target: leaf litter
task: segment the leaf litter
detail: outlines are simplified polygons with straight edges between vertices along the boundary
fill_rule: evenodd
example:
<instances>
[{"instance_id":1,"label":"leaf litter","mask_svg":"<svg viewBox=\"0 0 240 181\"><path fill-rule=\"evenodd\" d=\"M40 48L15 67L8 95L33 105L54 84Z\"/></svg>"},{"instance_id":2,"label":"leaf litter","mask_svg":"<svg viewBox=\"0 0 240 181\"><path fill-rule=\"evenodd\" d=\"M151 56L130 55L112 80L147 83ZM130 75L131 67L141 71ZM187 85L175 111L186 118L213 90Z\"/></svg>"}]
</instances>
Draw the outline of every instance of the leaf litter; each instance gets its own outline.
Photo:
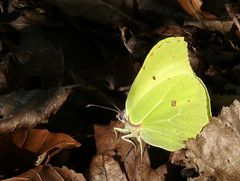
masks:
<instances>
[{"instance_id":1,"label":"leaf litter","mask_svg":"<svg viewBox=\"0 0 240 181\"><path fill-rule=\"evenodd\" d=\"M239 99L239 23L237 18L239 13L239 1L220 1L188 0L169 1L147 0L136 1L128 0L68 1L55 1L43 0L37 1L11 0L1 2L0 49L0 129L2 146L1 153L1 179L16 180L23 179L42 180L177 180L239 180L238 168L239 160L238 142L239 102L234 99ZM114 114L95 108L86 108L86 105L94 103L104 105L113 103L118 106L123 105L127 92L139 69L149 49L159 40L171 36L184 36L189 44L189 53L191 65L196 73L205 83L209 91L214 115L219 115L211 120L198 137L187 142L187 149L169 154L158 149L156 153L151 151L152 148L144 144L144 156L141 164L139 146L135 151L133 146L121 140L119 135L117 140L113 131L113 127L122 126L120 122L110 122L114 119ZM81 147L64 152L60 150L67 148L79 147L81 142ZM81 84L77 87L65 86L65 85Z\"/></svg>"},{"instance_id":2,"label":"leaf litter","mask_svg":"<svg viewBox=\"0 0 240 181\"><path fill-rule=\"evenodd\" d=\"M92 161L90 169L91 169L91 173L99 173L97 170L103 169L107 169L104 176L100 173L103 177L103 180L114 179L113 171L109 173L109 171L106 167L111 163L115 169L119 171L119 176L122 180L126 180L127 177L130 180L147 180L150 178L153 180L160 180L158 181L164 180L166 172L166 166L161 166L155 170L150 168L150 163L146 147L147 147L146 143L143 147L146 149L144 149L143 160L141 164L140 157L140 150L139 146L135 151L133 145L125 142L119 137L116 141L116 136L112 128L122 126L122 123L118 122L113 122L108 126L95 126L95 134L97 150L97 155ZM92 180L99 180L94 175ZM104 166L102 169L102 164ZM123 161L123 167L122 164ZM124 173L121 172L126 172Z\"/></svg>"},{"instance_id":3,"label":"leaf litter","mask_svg":"<svg viewBox=\"0 0 240 181\"><path fill-rule=\"evenodd\" d=\"M35 126L40 123L47 123L47 120L50 115L56 113L59 108L63 104L70 93L72 88L62 87L60 88L56 88L52 90L46 91L40 90L24 91L14 92L10 94L4 95L0 97L0 106L1 104L0 111L1 116L0 129L0 134L11 132L17 128L26 127L31 128Z\"/></svg>"},{"instance_id":4,"label":"leaf litter","mask_svg":"<svg viewBox=\"0 0 240 181\"><path fill-rule=\"evenodd\" d=\"M28 129L22 128L14 131L15 132L0 137L0 142L2 146L0 153L0 157L1 161L0 166L0 172L1 178L14 173L10 173L14 171L14 172L18 173L23 171L27 168L31 168L35 165L41 165L39 164L45 165L49 162L51 157L52 157L63 149L68 149L81 146L79 143L68 135L61 133L52 133L45 129Z\"/></svg>"},{"instance_id":5,"label":"leaf litter","mask_svg":"<svg viewBox=\"0 0 240 181\"><path fill-rule=\"evenodd\" d=\"M218 116L211 119L209 125L205 126L200 135L195 139L187 141L187 146L188 150L186 152L187 159L184 160L187 168L193 168L199 173L199 177L190 179L188 180L197 180L201 181L208 180L214 180L218 181L223 180L229 180L236 181L240 179L239 169L240 159L240 144L239 140L240 120L240 102L236 100L228 107L223 107L221 112Z\"/></svg>"},{"instance_id":6,"label":"leaf litter","mask_svg":"<svg viewBox=\"0 0 240 181\"><path fill-rule=\"evenodd\" d=\"M8 179L6 179L6 181L10 181L27 180L32 180L36 181L49 180L56 181L61 180L68 181L66 180L81 181L86 181L86 180L82 174L77 173L73 170L66 168L68 167L63 166L62 168L56 167L54 167L50 165L44 166L41 165L37 167L19 175L15 177Z\"/></svg>"}]
</instances>

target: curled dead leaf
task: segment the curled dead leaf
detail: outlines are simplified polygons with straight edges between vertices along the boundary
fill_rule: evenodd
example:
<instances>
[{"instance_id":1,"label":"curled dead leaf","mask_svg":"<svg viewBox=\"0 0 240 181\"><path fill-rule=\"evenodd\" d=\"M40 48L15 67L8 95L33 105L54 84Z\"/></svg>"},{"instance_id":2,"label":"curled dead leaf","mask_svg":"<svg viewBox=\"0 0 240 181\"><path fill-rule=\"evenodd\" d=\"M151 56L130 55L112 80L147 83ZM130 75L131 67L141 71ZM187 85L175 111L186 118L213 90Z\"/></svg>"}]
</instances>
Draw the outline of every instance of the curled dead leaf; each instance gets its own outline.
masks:
<instances>
[{"instance_id":1,"label":"curled dead leaf","mask_svg":"<svg viewBox=\"0 0 240 181\"><path fill-rule=\"evenodd\" d=\"M93 181L112 181L116 180L123 181L127 181L127 178L124 172L122 171L120 166L116 160L115 161L112 157L105 155L103 155L99 154L101 155L96 155L93 159L91 163L90 170L90 180Z\"/></svg>"},{"instance_id":2,"label":"curled dead leaf","mask_svg":"<svg viewBox=\"0 0 240 181\"><path fill-rule=\"evenodd\" d=\"M23 180L40 181L44 180L59 181L59 180L66 181L87 181L81 173L77 173L73 170L66 168L68 167L63 166L62 168L56 167L50 166L52 165L48 165L46 166L39 166L33 169L28 170L28 171L17 176L9 179L6 179L6 181L18 181Z\"/></svg>"},{"instance_id":3,"label":"curled dead leaf","mask_svg":"<svg viewBox=\"0 0 240 181\"><path fill-rule=\"evenodd\" d=\"M51 133L44 129L43 130L35 129L18 129L12 133L4 136L0 137L1 150L0 151L0 176L4 176L16 171L18 172L24 170L33 166L39 155L46 155L42 159L46 165L50 158L59 152L63 149L68 149L81 146L79 143L68 135L61 133Z\"/></svg>"},{"instance_id":4,"label":"curled dead leaf","mask_svg":"<svg viewBox=\"0 0 240 181\"><path fill-rule=\"evenodd\" d=\"M179 3L184 10L189 14L200 20L206 19L209 20L213 20L217 19L217 17L211 13L209 12L203 11L202 12L201 7L203 3L201 0L178 0Z\"/></svg>"},{"instance_id":5,"label":"curled dead leaf","mask_svg":"<svg viewBox=\"0 0 240 181\"><path fill-rule=\"evenodd\" d=\"M65 0L60 1L56 0L44 0L44 2L55 5L56 6L61 9L66 13L72 16L84 18L103 24L107 25L118 24L122 19L130 21L135 24L139 24L136 20L132 18L132 14L131 9L134 8L134 3L131 3L131 1L127 1L127 2L121 0L121 1L110 0L106 1L100 0L100 1L74 0L71 1Z\"/></svg>"},{"instance_id":6,"label":"curled dead leaf","mask_svg":"<svg viewBox=\"0 0 240 181\"><path fill-rule=\"evenodd\" d=\"M28 91L14 92L10 94L0 96L0 115L1 119L0 126L0 134L7 133L13 131L17 128L24 127L31 128L35 126L40 123L45 123L48 117L53 114L56 113L61 106L65 101L70 93L72 89L67 87L59 87L61 88L52 89L47 91L39 90Z\"/></svg>"},{"instance_id":7,"label":"curled dead leaf","mask_svg":"<svg viewBox=\"0 0 240 181\"><path fill-rule=\"evenodd\" d=\"M118 139L116 139L116 136L113 130L115 126L116 127L121 127L124 125L119 121L113 122L107 126L95 126L95 135L97 151L97 155L92 161L90 172L91 175L94 175L96 172L99 173L99 170L104 170L99 168L100 163L104 163L103 165L111 163L114 164L116 169L118 173L114 174L122 177L122 173L126 174L128 179L131 181L133 180L138 181L142 180L161 181L165 180L165 174L167 174L167 169L166 165L162 165L156 169L151 169L148 153L147 145L143 142L144 152L142 162L141 161L141 157L139 145L137 143L137 149L135 150L132 144L130 144L125 141L121 139L121 135L118 136ZM120 160L118 156L122 156ZM123 162L123 165L120 163ZM119 164L117 166L115 164Z\"/></svg>"},{"instance_id":8,"label":"curled dead leaf","mask_svg":"<svg viewBox=\"0 0 240 181\"><path fill-rule=\"evenodd\" d=\"M144 59L149 51L152 45L151 45L146 41L142 40L138 37L132 34L132 33L128 28L124 26L125 27L119 27L121 32L121 37L124 45L128 51L132 56L137 58Z\"/></svg>"},{"instance_id":9,"label":"curled dead leaf","mask_svg":"<svg viewBox=\"0 0 240 181\"><path fill-rule=\"evenodd\" d=\"M189 179L189 181L206 181L212 180L217 181L228 180L235 181L240 180L240 141L240 101L235 100L231 106L227 107L223 107L221 113L216 117L212 118L209 124L205 126L201 133L196 139L192 139L186 142L188 149L186 153L187 159L185 159L185 163L187 168L193 168L199 173L199 177L195 178Z\"/></svg>"}]
</instances>

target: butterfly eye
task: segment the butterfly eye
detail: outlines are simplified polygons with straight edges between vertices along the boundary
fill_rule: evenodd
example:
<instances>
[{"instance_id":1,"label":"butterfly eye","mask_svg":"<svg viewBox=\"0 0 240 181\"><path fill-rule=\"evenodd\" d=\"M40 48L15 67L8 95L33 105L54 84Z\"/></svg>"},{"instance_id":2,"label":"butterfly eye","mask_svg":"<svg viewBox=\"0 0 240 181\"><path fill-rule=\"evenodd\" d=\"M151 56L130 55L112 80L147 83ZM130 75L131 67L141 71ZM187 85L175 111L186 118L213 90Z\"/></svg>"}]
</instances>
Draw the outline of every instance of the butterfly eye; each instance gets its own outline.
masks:
<instances>
[{"instance_id":1,"label":"butterfly eye","mask_svg":"<svg viewBox=\"0 0 240 181\"><path fill-rule=\"evenodd\" d=\"M125 111L120 111L122 112L119 112L116 116L117 119L121 121L126 121L127 119L127 117Z\"/></svg>"},{"instance_id":2,"label":"butterfly eye","mask_svg":"<svg viewBox=\"0 0 240 181\"><path fill-rule=\"evenodd\" d=\"M124 116L121 111L117 116L118 120L123 120L124 118Z\"/></svg>"}]
</instances>

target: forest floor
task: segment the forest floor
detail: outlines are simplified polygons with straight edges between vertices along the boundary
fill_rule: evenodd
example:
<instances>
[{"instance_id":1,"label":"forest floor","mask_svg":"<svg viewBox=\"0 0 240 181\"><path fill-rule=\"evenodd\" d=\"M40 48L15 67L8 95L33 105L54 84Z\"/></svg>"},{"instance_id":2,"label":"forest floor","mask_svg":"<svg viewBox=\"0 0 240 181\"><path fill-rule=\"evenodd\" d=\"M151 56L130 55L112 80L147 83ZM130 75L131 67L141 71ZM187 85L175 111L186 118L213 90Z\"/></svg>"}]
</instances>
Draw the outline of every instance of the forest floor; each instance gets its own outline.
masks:
<instances>
[{"instance_id":1,"label":"forest floor","mask_svg":"<svg viewBox=\"0 0 240 181\"><path fill-rule=\"evenodd\" d=\"M240 102L240 47L239 1L235 0L206 1L202 0L97 0L93 1L81 0L0 0L0 8L0 92L0 141L1 145L0 154L0 180L53 180L130 181L185 181L218 181L225 180L236 181L240 180ZM173 152L143 144L144 152L142 160L138 144L136 151L132 145L115 136L114 127L124 126L116 117L116 112L89 105L94 104L118 110L125 110L125 103L129 90L149 51L157 42L168 37L184 37L188 45L189 60L195 73L204 83L209 93L213 117L196 138L186 141L186 149Z\"/></svg>"}]
</instances>

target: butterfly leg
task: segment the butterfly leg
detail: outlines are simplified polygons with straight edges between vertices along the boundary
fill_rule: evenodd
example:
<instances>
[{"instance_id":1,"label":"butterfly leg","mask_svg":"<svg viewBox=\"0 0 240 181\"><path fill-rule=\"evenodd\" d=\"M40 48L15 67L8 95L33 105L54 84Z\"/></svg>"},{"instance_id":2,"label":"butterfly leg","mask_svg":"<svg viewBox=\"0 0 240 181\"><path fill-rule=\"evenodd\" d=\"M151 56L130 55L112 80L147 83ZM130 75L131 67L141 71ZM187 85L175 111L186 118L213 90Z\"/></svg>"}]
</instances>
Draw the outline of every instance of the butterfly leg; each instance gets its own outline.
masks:
<instances>
[{"instance_id":1,"label":"butterfly leg","mask_svg":"<svg viewBox=\"0 0 240 181\"><path fill-rule=\"evenodd\" d=\"M129 135L125 135L121 137L124 141L131 143L134 147L134 148L136 152L136 147L135 143L131 140L128 138L132 138L136 137L132 134L127 134Z\"/></svg>"},{"instance_id":2,"label":"butterfly leg","mask_svg":"<svg viewBox=\"0 0 240 181\"><path fill-rule=\"evenodd\" d=\"M137 140L139 142L140 148L141 157L141 161L142 163L143 151L142 140L141 139L138 135Z\"/></svg>"},{"instance_id":3,"label":"butterfly leg","mask_svg":"<svg viewBox=\"0 0 240 181\"><path fill-rule=\"evenodd\" d=\"M118 132L121 133L125 134L129 134L130 133L128 129L118 128L115 127L114 129L115 137L115 141L117 141L118 136Z\"/></svg>"}]
</instances>

